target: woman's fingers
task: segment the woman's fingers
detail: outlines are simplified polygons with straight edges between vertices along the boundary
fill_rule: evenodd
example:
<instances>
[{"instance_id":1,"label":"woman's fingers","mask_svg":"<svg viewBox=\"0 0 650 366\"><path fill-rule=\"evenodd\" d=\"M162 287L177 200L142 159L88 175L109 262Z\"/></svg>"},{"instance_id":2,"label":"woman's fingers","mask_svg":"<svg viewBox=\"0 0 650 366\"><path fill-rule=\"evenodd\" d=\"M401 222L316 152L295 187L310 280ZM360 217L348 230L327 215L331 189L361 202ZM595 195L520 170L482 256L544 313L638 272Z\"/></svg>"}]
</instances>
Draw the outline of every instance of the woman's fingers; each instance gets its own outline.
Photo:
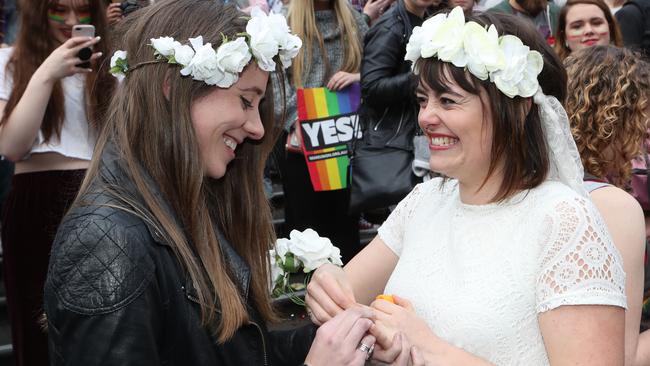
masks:
<instances>
[{"instance_id":1,"label":"woman's fingers","mask_svg":"<svg viewBox=\"0 0 650 366\"><path fill-rule=\"evenodd\" d=\"M411 365L414 366L424 366L425 362L423 357L421 353L417 348L417 347L413 346L410 351L411 361Z\"/></svg>"},{"instance_id":2,"label":"woman's fingers","mask_svg":"<svg viewBox=\"0 0 650 366\"><path fill-rule=\"evenodd\" d=\"M333 317L322 308L317 302L313 301L307 301L307 311L310 318L313 323L317 325L321 325L328 321L330 321Z\"/></svg>"},{"instance_id":3,"label":"woman's fingers","mask_svg":"<svg viewBox=\"0 0 650 366\"><path fill-rule=\"evenodd\" d=\"M375 338L371 335L366 335L356 344L358 344L356 348L354 364L364 365L365 361L369 359L374 351L375 343Z\"/></svg>"}]
</instances>

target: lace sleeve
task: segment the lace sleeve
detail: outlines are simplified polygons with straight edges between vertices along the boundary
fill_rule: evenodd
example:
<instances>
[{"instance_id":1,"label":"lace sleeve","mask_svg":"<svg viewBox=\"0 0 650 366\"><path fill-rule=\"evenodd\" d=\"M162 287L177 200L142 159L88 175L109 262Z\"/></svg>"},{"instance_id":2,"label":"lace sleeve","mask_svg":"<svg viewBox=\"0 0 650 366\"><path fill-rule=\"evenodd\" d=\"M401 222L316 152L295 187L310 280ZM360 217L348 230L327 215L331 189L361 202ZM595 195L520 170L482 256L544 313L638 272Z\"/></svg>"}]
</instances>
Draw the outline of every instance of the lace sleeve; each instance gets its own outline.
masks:
<instances>
[{"instance_id":1,"label":"lace sleeve","mask_svg":"<svg viewBox=\"0 0 650 366\"><path fill-rule=\"evenodd\" d=\"M625 286L625 275L620 254L614 245L603 221L596 209L590 201L580 197L575 197L558 202L545 217L543 234L540 271L537 280L537 313L544 312L565 305L610 305L626 307Z\"/></svg>"},{"instance_id":2,"label":"lace sleeve","mask_svg":"<svg viewBox=\"0 0 650 366\"><path fill-rule=\"evenodd\" d=\"M416 207L419 202L424 190L423 184L417 184L414 188L397 206L378 230L378 235L384 242L397 256L401 255L403 244L403 238L405 229L405 225L413 215Z\"/></svg>"}]
</instances>

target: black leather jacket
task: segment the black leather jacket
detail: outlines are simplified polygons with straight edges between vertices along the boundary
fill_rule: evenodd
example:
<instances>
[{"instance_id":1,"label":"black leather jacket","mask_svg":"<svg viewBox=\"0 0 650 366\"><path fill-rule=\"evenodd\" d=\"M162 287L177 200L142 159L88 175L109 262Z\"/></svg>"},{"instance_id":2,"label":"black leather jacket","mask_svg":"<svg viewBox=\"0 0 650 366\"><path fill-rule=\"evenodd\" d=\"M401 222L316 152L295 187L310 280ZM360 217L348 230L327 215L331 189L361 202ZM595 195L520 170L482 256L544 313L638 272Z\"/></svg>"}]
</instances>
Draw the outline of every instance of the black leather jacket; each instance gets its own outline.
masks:
<instances>
[{"instance_id":1,"label":"black leather jacket","mask_svg":"<svg viewBox=\"0 0 650 366\"><path fill-rule=\"evenodd\" d=\"M129 212L113 207L125 205L105 190L106 185L120 189L120 196L127 195L141 203L115 152L109 147L104 151L100 171L89 193L82 197L86 205L77 205L67 214L59 228L52 250L44 297L44 307L47 314L51 365L78 365L82 366L105 365L297 365L303 362L314 335L313 326L286 332L269 332L248 298L248 290L251 274L248 266L221 235L219 242L233 276L248 304L251 322L238 330L232 339L224 344L218 344L213 336L200 323L199 307L194 287L173 253L171 248L155 225Z\"/></svg>"},{"instance_id":2,"label":"black leather jacket","mask_svg":"<svg viewBox=\"0 0 650 366\"><path fill-rule=\"evenodd\" d=\"M372 128L389 129L396 132L400 132L396 139L392 138L392 146L412 148L412 139L417 123L417 117L418 107L415 96L415 89L417 85L417 80L411 72L410 62L404 60L408 40L412 32L413 27L421 24L413 24L405 7L404 0L398 0L396 4L379 19L368 32L364 39L364 52L361 69L361 86L363 99L361 113L365 128Z\"/></svg>"}]
</instances>

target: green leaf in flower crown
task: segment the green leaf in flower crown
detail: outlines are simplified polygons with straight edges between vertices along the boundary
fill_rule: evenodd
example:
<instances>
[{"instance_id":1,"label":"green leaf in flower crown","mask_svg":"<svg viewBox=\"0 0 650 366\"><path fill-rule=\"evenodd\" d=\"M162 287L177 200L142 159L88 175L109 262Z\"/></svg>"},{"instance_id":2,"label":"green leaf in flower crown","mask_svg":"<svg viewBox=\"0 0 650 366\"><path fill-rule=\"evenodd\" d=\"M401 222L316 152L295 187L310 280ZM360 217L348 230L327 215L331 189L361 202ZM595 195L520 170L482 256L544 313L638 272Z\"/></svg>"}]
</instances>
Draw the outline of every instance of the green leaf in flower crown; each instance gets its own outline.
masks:
<instances>
[{"instance_id":1,"label":"green leaf in flower crown","mask_svg":"<svg viewBox=\"0 0 650 366\"><path fill-rule=\"evenodd\" d=\"M174 55L171 55L168 59L168 63L171 64L178 64L178 62L176 60Z\"/></svg>"},{"instance_id":2,"label":"green leaf in flower crown","mask_svg":"<svg viewBox=\"0 0 650 366\"><path fill-rule=\"evenodd\" d=\"M109 73L114 74L121 74L123 73L123 69L118 66L113 66L109 71Z\"/></svg>"}]
</instances>

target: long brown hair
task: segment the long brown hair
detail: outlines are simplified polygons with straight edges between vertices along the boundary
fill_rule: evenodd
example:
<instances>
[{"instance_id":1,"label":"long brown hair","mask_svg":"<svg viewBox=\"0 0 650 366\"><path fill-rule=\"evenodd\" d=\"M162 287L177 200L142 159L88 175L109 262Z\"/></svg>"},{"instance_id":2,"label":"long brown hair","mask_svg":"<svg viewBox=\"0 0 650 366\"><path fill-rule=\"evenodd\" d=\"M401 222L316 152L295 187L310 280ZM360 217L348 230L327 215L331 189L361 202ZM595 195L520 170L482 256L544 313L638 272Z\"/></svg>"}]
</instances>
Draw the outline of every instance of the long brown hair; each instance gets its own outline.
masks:
<instances>
[{"instance_id":1,"label":"long brown hair","mask_svg":"<svg viewBox=\"0 0 650 366\"><path fill-rule=\"evenodd\" d=\"M260 110L266 133L260 142L246 142L238 147L237 157L220 180L205 177L190 113L192 102L216 88L180 75L180 66L154 61L154 50L148 45L152 37L171 36L185 45L191 37L201 36L215 47L221 44L223 35L232 38L237 34L245 31L246 17L233 6L212 0L164 0L128 16L116 31L124 34L117 48L128 51L128 61L132 68L116 92L109 109L105 128L98 140L96 151L81 189L80 196L88 190L98 171L102 152L111 141L121 156L128 178L132 180L145 208L129 207L128 199L123 199L127 211L134 212L158 226L172 247L181 265L191 278L197 291L203 325L217 333L220 343L229 339L239 327L249 320L245 302L232 278L218 241L217 230L221 230L238 254L246 261L252 273L251 296L260 314L266 319L274 318L269 293L268 251L275 240L270 208L262 189L263 167L281 128L273 122L272 89L269 85ZM144 171L160 188L163 197L157 197L146 182ZM163 207L163 201L168 203L178 219L179 223ZM167 97L162 91L169 87ZM149 63L139 68L135 65Z\"/></svg>"},{"instance_id":2,"label":"long brown hair","mask_svg":"<svg viewBox=\"0 0 650 366\"><path fill-rule=\"evenodd\" d=\"M570 8L575 5L582 4L594 5L601 9L608 24L610 36L610 43L621 48L623 45L623 39L617 22L611 11L607 5L603 0L568 0L561 10L558 18L557 39L554 47L557 54L563 61L572 51L566 46L566 17Z\"/></svg>"},{"instance_id":3,"label":"long brown hair","mask_svg":"<svg viewBox=\"0 0 650 366\"><path fill-rule=\"evenodd\" d=\"M504 177L499 189L491 201L498 202L508 198L518 191L534 188L544 182L550 168L549 153L537 105L528 98L518 97L510 98L501 92L489 79L481 80L462 68L456 67L449 63L443 62L435 58L418 59L416 64L419 74L419 80L436 92L445 92L451 80L470 94L480 95L481 90L486 90L487 101L481 100L484 110L489 107L492 112L492 143L490 163L483 185L498 168L502 168ZM509 14L497 13L483 13L479 15L469 15L467 21L474 21L484 26L494 24L500 35L510 34L519 37L526 46L541 53L544 61L543 69L538 78L541 87L545 94L554 96L562 103L566 95L566 73L561 63L553 51L538 34L535 28L529 23Z\"/></svg>"},{"instance_id":4,"label":"long brown hair","mask_svg":"<svg viewBox=\"0 0 650 366\"><path fill-rule=\"evenodd\" d=\"M43 62L59 45L56 40L48 36L42 36L50 33L49 24L47 13L50 5L57 2L56 0L20 0L20 28L13 52L7 65L7 74L11 75L13 80L13 88L4 110L4 115L0 121L0 125L5 123L20 100L33 74ZM95 60L92 66L93 72L87 74L85 85L86 114L91 127L97 130L108 105L115 83L114 79L107 71L108 46L106 40L108 38L105 14L104 0L88 0L92 22L95 27L97 34L105 38L93 46L94 51L104 53L99 59ZM64 104L64 95L60 80L54 86L40 127L46 142L53 136L59 137L65 115Z\"/></svg>"},{"instance_id":5,"label":"long brown hair","mask_svg":"<svg viewBox=\"0 0 650 366\"><path fill-rule=\"evenodd\" d=\"M632 169L631 161L641 154L643 141L648 127L648 108L650 104L650 65L642 60L639 55L629 50L612 46L594 46L572 53L565 61L569 77L569 95L567 99L566 108L571 124L573 135L586 171L599 178L609 178L611 183L621 188L627 188Z\"/></svg>"},{"instance_id":6,"label":"long brown hair","mask_svg":"<svg viewBox=\"0 0 650 366\"><path fill-rule=\"evenodd\" d=\"M298 55L292 62L291 71L291 83L297 88L302 87L302 76L308 74L312 65L309 64L313 50L313 42L317 41L326 66L326 77L339 70L329 70L329 63L322 36L317 27L314 8L314 0L301 0L299 1L291 1L288 12L287 20L291 30L303 40L303 46ZM356 73L360 70L362 55L362 39L353 14L353 10L346 0L330 0L333 2L341 37L343 41L343 47L345 53L341 71Z\"/></svg>"}]
</instances>

